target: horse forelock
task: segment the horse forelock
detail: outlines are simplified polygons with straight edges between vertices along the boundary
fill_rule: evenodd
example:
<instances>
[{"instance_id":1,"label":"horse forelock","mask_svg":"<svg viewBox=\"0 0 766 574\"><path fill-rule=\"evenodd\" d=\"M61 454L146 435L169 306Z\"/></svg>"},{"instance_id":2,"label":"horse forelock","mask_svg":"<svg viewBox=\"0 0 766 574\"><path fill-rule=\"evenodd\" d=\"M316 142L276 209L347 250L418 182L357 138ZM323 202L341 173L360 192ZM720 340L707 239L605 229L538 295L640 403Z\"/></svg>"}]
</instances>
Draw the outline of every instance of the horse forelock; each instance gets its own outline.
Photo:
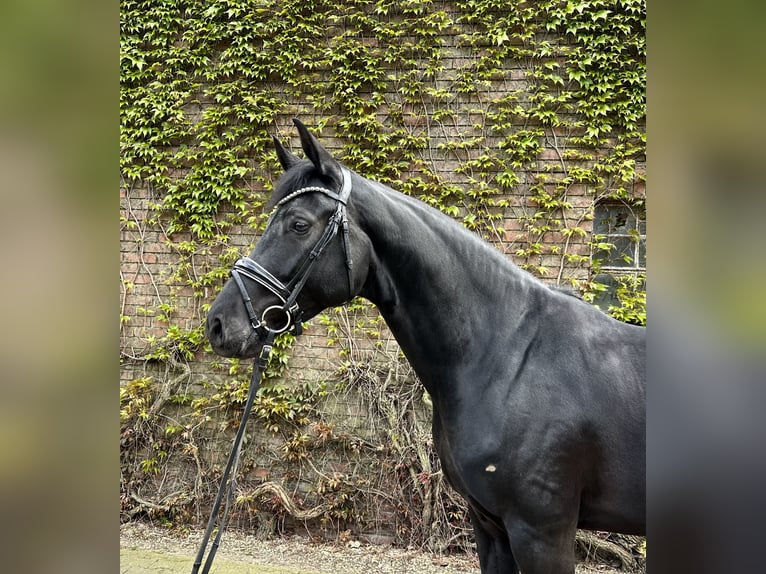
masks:
<instances>
[{"instance_id":1,"label":"horse forelock","mask_svg":"<svg viewBox=\"0 0 766 574\"><path fill-rule=\"evenodd\" d=\"M304 160L284 173L278 180L274 190L265 208L267 212L272 210L279 201L294 191L307 186L317 184L318 176L314 167L309 160Z\"/></svg>"}]
</instances>

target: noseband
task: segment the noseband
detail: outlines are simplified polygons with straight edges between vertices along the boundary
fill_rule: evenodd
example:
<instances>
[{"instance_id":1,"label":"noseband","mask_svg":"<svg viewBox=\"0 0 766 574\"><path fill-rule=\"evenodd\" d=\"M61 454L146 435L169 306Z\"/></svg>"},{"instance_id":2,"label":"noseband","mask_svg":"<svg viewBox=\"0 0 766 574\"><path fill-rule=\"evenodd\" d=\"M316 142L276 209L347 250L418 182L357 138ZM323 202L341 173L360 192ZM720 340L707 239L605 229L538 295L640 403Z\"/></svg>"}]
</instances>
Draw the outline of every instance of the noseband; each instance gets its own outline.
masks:
<instances>
[{"instance_id":1,"label":"noseband","mask_svg":"<svg viewBox=\"0 0 766 574\"><path fill-rule=\"evenodd\" d=\"M342 242L347 270L349 299L353 297L351 270L352 262L349 244L349 232L346 208L351 189L351 177L347 169L341 167L342 185L340 193L318 186L303 187L289 194L276 204L275 210L302 194L313 192L322 193L336 201L336 208L329 220L322 235L298 268L291 280L284 284L261 265L248 257L241 258L235 263L231 273L238 287L248 314L253 331L262 339L271 334L275 335L285 332L291 332L297 336L302 333L302 312L298 304L297 299L313 268L327 246L338 233L339 227L342 231ZM281 303L267 307L258 318L244 284L243 277L251 280L266 288L278 298Z\"/></svg>"}]
</instances>

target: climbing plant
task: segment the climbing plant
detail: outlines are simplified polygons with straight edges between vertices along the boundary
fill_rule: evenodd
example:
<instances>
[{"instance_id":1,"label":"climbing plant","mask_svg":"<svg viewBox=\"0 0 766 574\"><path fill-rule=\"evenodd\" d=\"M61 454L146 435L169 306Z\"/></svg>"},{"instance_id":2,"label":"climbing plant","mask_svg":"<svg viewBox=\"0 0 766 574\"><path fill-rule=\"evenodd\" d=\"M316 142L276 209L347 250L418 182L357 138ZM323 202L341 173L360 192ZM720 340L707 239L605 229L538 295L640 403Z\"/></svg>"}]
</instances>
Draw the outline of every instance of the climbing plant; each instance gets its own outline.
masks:
<instances>
[{"instance_id":1,"label":"climbing plant","mask_svg":"<svg viewBox=\"0 0 766 574\"><path fill-rule=\"evenodd\" d=\"M588 197L631 195L633 183L644 179L639 166L644 154L645 11L643 1L629 0L547 1L511 6L504 2L473 0L465 2L272 2L260 0L219 0L203 3L175 0L121 2L121 169L126 183L139 181L157 190L156 216L166 222L168 235L189 231L192 239L177 247L190 254L201 244L225 244L231 224L246 222L257 226L264 193L270 191L274 165L269 136L290 115L312 115L318 128L342 141L339 156L354 169L416 195L491 239L503 239L499 229L510 208L509 196L526 193L527 203L514 213L524 224L525 235L513 252L527 269L550 278L552 265L542 263L543 255L556 255L570 266L588 262L545 241L546 235L561 230L569 240L586 235L582 216L572 216L571 191L585 189ZM220 281L221 269L217 267L193 280L196 285ZM545 149L554 151L556 161L539 162ZM440 168L440 161L455 166L454 175ZM557 270L555 280L567 279Z\"/></svg>"},{"instance_id":2,"label":"climbing plant","mask_svg":"<svg viewBox=\"0 0 766 574\"><path fill-rule=\"evenodd\" d=\"M144 335L145 347L121 353L125 363L152 361L175 368L198 358L206 349L203 325L205 311L237 258L265 225L264 203L280 171L271 143L271 134L291 142L290 118L299 117L315 129L337 157L353 169L433 205L492 242L525 269L549 282L568 283L592 301L603 288L592 271L594 205L608 198L643 202L645 149L645 0L546 0L512 3L496 0L208 0L120 0L120 165L124 202L120 223L125 243L133 241L140 269L152 276L142 285L121 274L121 331L126 341ZM126 443L133 451L131 477L156 473L174 448L207 477L197 454L202 431L216 412L227 412L233 425L247 385L248 366L203 355L229 382L209 384L209 395L192 399L173 375L153 384L143 376L124 388L121 398ZM304 459L314 405L331 389L324 385L293 388L281 379L294 341L284 336L274 352L258 408L258 417L276 435L283 436L285 458ZM645 273L621 280L611 314L623 320L645 324ZM153 241L163 245L171 260L156 273L146 246ZM192 412L188 421L157 419L163 405ZM145 288L155 303L127 305ZM372 322L365 334L383 334L382 326ZM133 208L139 189L145 209ZM334 319L321 326L332 331Z\"/></svg>"}]
</instances>

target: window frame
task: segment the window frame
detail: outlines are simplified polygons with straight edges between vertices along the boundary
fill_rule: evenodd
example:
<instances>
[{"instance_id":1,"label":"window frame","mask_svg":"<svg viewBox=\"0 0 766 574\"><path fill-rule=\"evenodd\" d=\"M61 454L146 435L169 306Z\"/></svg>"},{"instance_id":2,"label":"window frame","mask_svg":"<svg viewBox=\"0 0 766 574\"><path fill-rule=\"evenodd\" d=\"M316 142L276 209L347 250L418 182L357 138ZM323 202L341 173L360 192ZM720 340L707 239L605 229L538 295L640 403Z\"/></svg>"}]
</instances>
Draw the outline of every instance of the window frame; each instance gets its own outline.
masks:
<instances>
[{"instance_id":1,"label":"window frame","mask_svg":"<svg viewBox=\"0 0 766 574\"><path fill-rule=\"evenodd\" d=\"M594 221L591 245L591 258L590 281L602 285L604 289L594 294L592 303L608 314L612 307L621 308L621 302L617 294L618 290L625 284L625 279L646 282L646 212L645 205L627 200L610 199L598 200L594 205L593 211ZM609 243L616 246L612 249L618 249L618 244L614 243L614 238L631 240L633 248L630 265L609 265L615 260L612 251L596 249L598 242ZM633 221L633 226L621 232L609 231L605 232L599 229L601 222L606 221L613 216L609 211L624 211L626 221ZM625 251L618 250L618 256ZM598 256L605 253L607 258Z\"/></svg>"}]
</instances>

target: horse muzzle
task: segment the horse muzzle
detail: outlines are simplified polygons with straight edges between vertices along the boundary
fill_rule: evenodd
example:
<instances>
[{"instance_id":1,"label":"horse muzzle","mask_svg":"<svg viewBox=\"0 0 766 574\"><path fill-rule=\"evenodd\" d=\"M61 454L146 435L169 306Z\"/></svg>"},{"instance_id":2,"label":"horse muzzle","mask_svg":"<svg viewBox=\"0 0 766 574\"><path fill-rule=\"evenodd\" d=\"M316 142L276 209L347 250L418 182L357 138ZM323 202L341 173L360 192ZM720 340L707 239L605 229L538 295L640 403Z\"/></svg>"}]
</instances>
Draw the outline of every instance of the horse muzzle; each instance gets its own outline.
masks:
<instances>
[{"instance_id":1,"label":"horse muzzle","mask_svg":"<svg viewBox=\"0 0 766 574\"><path fill-rule=\"evenodd\" d=\"M302 331L302 313L291 291L262 267L249 258L241 258L235 265L231 272L231 279L213 304L208 314L206 324L206 333L214 352L222 356L240 358L251 358L258 355L265 340L285 332L291 332L296 335L300 335ZM266 289L269 293L264 298L258 297L257 302L268 305L262 310L256 311L256 300L252 300L243 280ZM272 300L270 305L265 301ZM276 296L276 302L272 296Z\"/></svg>"},{"instance_id":2,"label":"horse muzzle","mask_svg":"<svg viewBox=\"0 0 766 574\"><path fill-rule=\"evenodd\" d=\"M261 345L264 338L259 336L248 323L238 321L221 313L214 313L210 312L206 321L206 334L214 352L220 356L232 358L251 358L257 356L260 351Z\"/></svg>"}]
</instances>

